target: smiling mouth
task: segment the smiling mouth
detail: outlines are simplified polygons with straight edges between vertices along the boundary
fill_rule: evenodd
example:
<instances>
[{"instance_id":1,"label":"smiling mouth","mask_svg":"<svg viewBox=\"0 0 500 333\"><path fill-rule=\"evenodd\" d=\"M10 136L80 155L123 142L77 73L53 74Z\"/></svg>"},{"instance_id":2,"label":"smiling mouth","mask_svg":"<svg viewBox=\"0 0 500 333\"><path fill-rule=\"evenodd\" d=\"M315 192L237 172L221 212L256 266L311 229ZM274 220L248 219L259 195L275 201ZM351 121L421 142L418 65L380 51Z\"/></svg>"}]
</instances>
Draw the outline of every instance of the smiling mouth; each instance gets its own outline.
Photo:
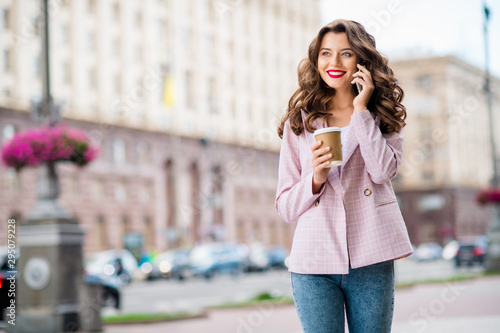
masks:
<instances>
[{"instance_id":1,"label":"smiling mouth","mask_svg":"<svg viewBox=\"0 0 500 333\"><path fill-rule=\"evenodd\" d=\"M346 71L330 70L326 72L329 74L328 75L332 78L339 78L346 74Z\"/></svg>"}]
</instances>

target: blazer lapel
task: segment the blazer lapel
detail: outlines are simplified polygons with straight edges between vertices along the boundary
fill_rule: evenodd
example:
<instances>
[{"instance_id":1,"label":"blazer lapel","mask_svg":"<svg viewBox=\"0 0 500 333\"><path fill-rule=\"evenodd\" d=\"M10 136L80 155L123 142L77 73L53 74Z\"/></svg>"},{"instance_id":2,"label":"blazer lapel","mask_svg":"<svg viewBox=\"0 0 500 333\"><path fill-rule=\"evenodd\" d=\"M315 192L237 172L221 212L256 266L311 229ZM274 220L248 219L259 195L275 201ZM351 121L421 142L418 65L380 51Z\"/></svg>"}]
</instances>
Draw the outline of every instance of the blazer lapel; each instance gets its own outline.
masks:
<instances>
[{"instance_id":1,"label":"blazer lapel","mask_svg":"<svg viewBox=\"0 0 500 333\"><path fill-rule=\"evenodd\" d=\"M349 128L347 135L345 146L343 153L343 158L342 167L343 169L345 165L352 155L355 150L359 144L355 136L355 134L353 128Z\"/></svg>"}]
</instances>

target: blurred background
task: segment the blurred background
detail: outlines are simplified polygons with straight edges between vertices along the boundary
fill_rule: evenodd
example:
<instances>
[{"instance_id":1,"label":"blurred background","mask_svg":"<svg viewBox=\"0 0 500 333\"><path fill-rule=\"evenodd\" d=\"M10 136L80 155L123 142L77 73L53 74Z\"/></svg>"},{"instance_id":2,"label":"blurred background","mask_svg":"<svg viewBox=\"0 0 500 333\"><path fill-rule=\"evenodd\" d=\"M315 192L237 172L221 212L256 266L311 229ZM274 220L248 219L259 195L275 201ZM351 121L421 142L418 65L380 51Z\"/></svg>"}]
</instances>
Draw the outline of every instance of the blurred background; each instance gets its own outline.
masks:
<instances>
[{"instance_id":1,"label":"blurred background","mask_svg":"<svg viewBox=\"0 0 500 333\"><path fill-rule=\"evenodd\" d=\"M296 225L283 223L274 209L280 142L275 130L297 85L297 66L321 26L337 18L359 20L376 39L378 48L387 58L405 92L404 104L408 110L403 163L393 184L416 253L398 267L397 277L401 283L482 272L488 245L488 230L493 213L492 205L481 205L477 199L478 192L491 187L500 154L500 9L499 1L440 1L230 0L54 0L48 2L50 90L60 121L83 130L100 149L99 158L83 168L64 163L56 164L61 188L60 203L77 219L85 234L83 245L85 273L111 281L110 298L121 290L121 301L111 299L109 306L136 313L147 303L149 312L184 310L244 298L263 289L282 295L290 295L285 265ZM41 125L36 105L44 100L45 74L42 0L0 0L0 146L8 142L16 133ZM15 219L21 225L36 202L37 168L15 169L0 165L0 221ZM220 276L247 278L249 291L240 295L229 287L227 298L222 290L197 283ZM166 280L193 281L191 287L205 291L205 301L178 292ZM7 223L0 223L0 235L7 234ZM141 292L147 301L137 302L136 294ZM1 237L0 245L7 245L6 237Z\"/></svg>"}]
</instances>

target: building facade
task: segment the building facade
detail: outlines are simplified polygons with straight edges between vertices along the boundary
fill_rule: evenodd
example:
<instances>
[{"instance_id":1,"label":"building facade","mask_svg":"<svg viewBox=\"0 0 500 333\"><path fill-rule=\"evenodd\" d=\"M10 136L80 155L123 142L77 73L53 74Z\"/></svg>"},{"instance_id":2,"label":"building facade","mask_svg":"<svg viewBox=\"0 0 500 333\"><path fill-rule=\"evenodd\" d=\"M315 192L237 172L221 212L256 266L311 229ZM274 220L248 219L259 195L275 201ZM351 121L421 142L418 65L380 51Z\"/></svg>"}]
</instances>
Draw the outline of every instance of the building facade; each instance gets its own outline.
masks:
<instances>
[{"instance_id":1,"label":"building facade","mask_svg":"<svg viewBox=\"0 0 500 333\"><path fill-rule=\"evenodd\" d=\"M393 183L413 242L417 244L430 241L437 241L442 243L451 238L459 238L467 236L485 235L489 220L489 209L478 205L475 201L475 196L478 190L488 188L492 173L492 165L488 109L486 96L484 92L484 71L452 56L419 59L412 59L389 63L405 92L404 104L408 113L402 164L398 175ZM500 131L500 80L492 76L492 84L494 127ZM500 135L494 132L496 141L496 156L500 158Z\"/></svg>"},{"instance_id":2,"label":"building facade","mask_svg":"<svg viewBox=\"0 0 500 333\"><path fill-rule=\"evenodd\" d=\"M52 95L60 109L64 122L84 129L101 147L101 157L83 170L61 163L58 167L62 189L61 201L78 219L86 233L85 252L124 247L129 239L141 239L144 250L161 250L215 239L250 243L258 240L267 245L291 246L294 226L285 224L278 216L274 207L280 141L276 133L276 127L297 84L296 69L321 24L319 1L182 0L126 1L88 0L56 0L49 3ZM42 89L40 47L39 0L1 0L0 45L2 52L0 99L1 144L5 143L15 132L39 125L30 119L31 103L40 101ZM36 169L26 169L19 173L1 166L0 179L1 188L0 219L14 217L22 222L35 202ZM0 234L7 227L0 223Z\"/></svg>"}]
</instances>

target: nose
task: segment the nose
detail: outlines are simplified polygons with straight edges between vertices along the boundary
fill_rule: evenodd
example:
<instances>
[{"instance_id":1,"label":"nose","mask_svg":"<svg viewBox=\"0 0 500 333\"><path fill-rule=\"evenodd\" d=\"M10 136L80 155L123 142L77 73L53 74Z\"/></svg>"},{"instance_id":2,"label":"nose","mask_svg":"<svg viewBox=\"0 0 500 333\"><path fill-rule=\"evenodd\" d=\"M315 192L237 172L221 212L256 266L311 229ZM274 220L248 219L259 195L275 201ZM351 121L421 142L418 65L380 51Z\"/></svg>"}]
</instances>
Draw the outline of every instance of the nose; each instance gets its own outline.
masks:
<instances>
[{"instance_id":1,"label":"nose","mask_svg":"<svg viewBox=\"0 0 500 333\"><path fill-rule=\"evenodd\" d=\"M341 67L341 61L340 56L341 55L338 54L334 55L331 59L331 65L335 67Z\"/></svg>"}]
</instances>

